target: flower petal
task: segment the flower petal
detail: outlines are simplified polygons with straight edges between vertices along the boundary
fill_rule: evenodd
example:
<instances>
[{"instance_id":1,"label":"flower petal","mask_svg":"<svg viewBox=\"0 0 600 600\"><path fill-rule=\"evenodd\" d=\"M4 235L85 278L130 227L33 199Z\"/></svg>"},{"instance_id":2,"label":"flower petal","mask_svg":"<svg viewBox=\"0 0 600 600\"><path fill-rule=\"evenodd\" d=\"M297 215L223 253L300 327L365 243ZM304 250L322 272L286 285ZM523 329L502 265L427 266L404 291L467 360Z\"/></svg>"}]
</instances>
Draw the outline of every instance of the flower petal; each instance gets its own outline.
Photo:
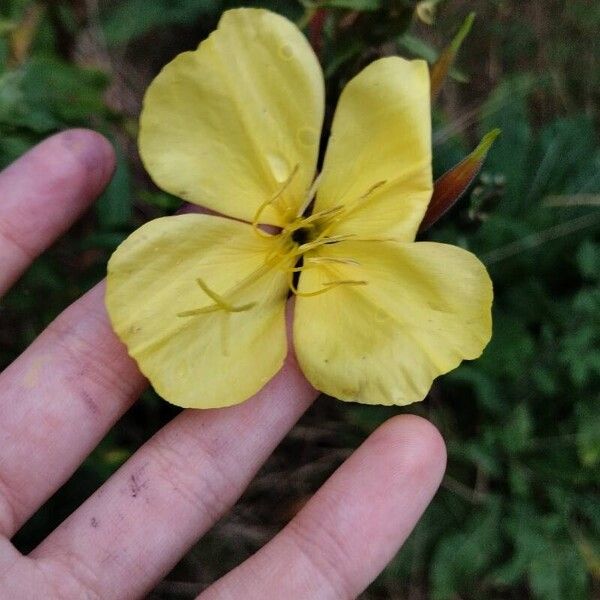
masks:
<instances>
[{"instance_id":1,"label":"flower petal","mask_svg":"<svg viewBox=\"0 0 600 600\"><path fill-rule=\"evenodd\" d=\"M187 214L151 221L132 234L116 251L109 262L106 302L113 327L158 393L171 403L184 407L205 408L228 406L244 401L260 389L282 366L287 350L284 309L288 289L285 274L264 267L266 253L272 248L273 238L258 237L249 225L224 218L205 215ZM215 311L193 316L177 316L184 312L216 304L197 282L198 278L237 309L246 308L240 312ZM246 285L239 284L248 278Z\"/></svg>"},{"instance_id":2,"label":"flower petal","mask_svg":"<svg viewBox=\"0 0 600 600\"><path fill-rule=\"evenodd\" d=\"M163 69L148 89L141 118L140 151L144 164L157 185L175 195L233 217L251 222L260 206L281 191L290 175L297 170L278 202L295 209L301 205L314 177L324 108L324 87L322 74L318 61L306 39L294 24L281 16L260 9L239 9L225 12L217 30L194 51L181 54ZM282 215L270 205L264 210L262 222L283 225Z\"/></svg>"},{"instance_id":3,"label":"flower petal","mask_svg":"<svg viewBox=\"0 0 600 600\"><path fill-rule=\"evenodd\" d=\"M313 386L339 399L374 404L403 405L424 399L434 378L455 368L464 359L478 358L490 338L492 286L485 268L474 255L457 247L435 243L344 242L320 248L320 266L302 271L299 284L300 292L310 292L336 280L367 281L366 285L342 284L316 296L299 297L296 304L294 326L294 344L301 368ZM322 263L324 257L340 260L353 259L360 264Z\"/></svg>"},{"instance_id":4,"label":"flower petal","mask_svg":"<svg viewBox=\"0 0 600 600\"><path fill-rule=\"evenodd\" d=\"M425 212L432 192L430 97L428 68L426 62L419 60L410 61L397 57L389 57L373 62L348 83L342 94L335 114L316 201L315 212L345 204L351 212L341 217L334 233L348 233L370 235L390 235L402 241L412 241Z\"/></svg>"}]
</instances>

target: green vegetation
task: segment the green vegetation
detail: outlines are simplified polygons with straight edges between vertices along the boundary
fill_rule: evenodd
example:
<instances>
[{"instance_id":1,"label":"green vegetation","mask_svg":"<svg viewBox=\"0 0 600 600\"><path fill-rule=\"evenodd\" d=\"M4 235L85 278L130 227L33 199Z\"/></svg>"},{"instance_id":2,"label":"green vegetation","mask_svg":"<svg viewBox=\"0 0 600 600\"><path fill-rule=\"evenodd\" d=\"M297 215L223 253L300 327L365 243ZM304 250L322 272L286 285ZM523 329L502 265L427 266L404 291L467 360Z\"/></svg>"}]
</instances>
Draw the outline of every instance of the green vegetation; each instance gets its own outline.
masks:
<instances>
[{"instance_id":1,"label":"green vegetation","mask_svg":"<svg viewBox=\"0 0 600 600\"><path fill-rule=\"evenodd\" d=\"M303 500L371 430L392 414L417 411L437 423L448 443L449 467L441 491L404 549L363 597L369 599L406 597L438 600L495 598L586 599L598 595L600 576L600 205L600 142L598 136L600 6L585 0L520 0L431 1L327 0L322 2L197 0L46 1L4 0L0 8L0 168L46 136L65 127L88 126L107 134L118 148L119 166L113 182L93 211L48 253L40 258L0 306L0 364L7 365L65 307L101 277L109 254L129 232L148 219L175 211L179 201L151 186L135 151L136 121L143 91L160 67L181 50L194 47L215 25L221 10L238 5L266 6L306 25L325 69L331 110L344 82L370 60L391 51L434 61L462 24L469 9L478 15L434 112L435 171L439 175L467 155L484 133L499 126L502 130L478 179L462 202L426 235L470 248L488 264L496 289L494 339L482 358L440 379L425 402L403 410L342 404L320 399L267 464L231 516L217 527L198 548L210 548L199 567L193 551L155 592L155 598L192 598L199 588L251 553L285 522ZM176 411L149 391L103 442L73 478L15 539L21 549L31 548ZM412 17L417 3L421 19L435 18L432 26Z\"/></svg>"}]
</instances>

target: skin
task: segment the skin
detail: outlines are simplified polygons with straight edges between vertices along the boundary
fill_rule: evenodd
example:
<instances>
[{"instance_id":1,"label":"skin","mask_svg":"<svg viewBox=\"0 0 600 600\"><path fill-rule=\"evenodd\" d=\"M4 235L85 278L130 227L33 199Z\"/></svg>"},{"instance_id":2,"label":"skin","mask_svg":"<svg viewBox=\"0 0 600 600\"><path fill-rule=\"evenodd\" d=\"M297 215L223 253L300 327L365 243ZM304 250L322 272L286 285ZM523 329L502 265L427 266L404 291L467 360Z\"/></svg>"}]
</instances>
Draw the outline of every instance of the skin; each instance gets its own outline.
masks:
<instances>
[{"instance_id":1,"label":"skin","mask_svg":"<svg viewBox=\"0 0 600 600\"><path fill-rule=\"evenodd\" d=\"M267 457L317 396L300 372L291 351L283 369L260 393L241 405L221 410L184 411L150 439L135 455L28 556L21 555L9 541L20 527L70 476L147 385L109 325L103 302L103 282L64 311L0 377L0 598L115 599L141 598L164 577L180 558L237 500ZM315 600L356 598L388 563L410 533L439 486L446 465L444 442L435 427L422 418L407 415L394 417L374 432L351 456L280 533L252 557L201 593L202 600L274 597ZM115 167L111 145L97 133L74 129L49 138L0 174L0 294L6 291L34 259L86 210L106 185Z\"/></svg>"}]
</instances>

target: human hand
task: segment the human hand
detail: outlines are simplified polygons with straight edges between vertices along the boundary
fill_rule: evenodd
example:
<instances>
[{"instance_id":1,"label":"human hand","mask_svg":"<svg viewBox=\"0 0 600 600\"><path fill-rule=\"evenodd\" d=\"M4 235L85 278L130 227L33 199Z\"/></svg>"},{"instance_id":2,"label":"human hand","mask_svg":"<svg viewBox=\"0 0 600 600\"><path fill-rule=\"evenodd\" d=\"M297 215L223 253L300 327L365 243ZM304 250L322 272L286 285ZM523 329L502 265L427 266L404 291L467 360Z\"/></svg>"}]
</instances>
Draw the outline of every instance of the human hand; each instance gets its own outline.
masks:
<instances>
[{"instance_id":1,"label":"human hand","mask_svg":"<svg viewBox=\"0 0 600 600\"><path fill-rule=\"evenodd\" d=\"M184 411L148 441L132 458L28 556L21 555L8 541L26 520L63 484L147 385L111 329L104 309L102 282L61 314L15 362L0 374L0 599L140 598L162 578L194 542L232 506L265 460L317 395L300 373L291 353L279 374L251 400L229 409ZM422 418L407 415L392 418L370 436L275 538L249 559L207 589L200 598L279 598L312 600L354 598L376 577L407 537L437 489L445 467L445 447L437 430ZM89 131L73 130L51 137L0 174L0 294L5 292L29 264L87 208L109 180L115 164L112 149L102 137Z\"/></svg>"}]
</instances>

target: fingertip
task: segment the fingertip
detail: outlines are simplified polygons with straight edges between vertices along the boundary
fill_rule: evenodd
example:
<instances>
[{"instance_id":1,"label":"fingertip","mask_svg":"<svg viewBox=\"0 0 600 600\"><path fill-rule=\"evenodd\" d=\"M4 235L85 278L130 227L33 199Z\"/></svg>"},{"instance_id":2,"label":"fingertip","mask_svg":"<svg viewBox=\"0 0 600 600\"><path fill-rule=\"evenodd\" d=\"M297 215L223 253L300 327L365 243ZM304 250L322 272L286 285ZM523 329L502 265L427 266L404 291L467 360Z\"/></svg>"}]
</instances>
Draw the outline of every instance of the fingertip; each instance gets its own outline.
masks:
<instances>
[{"instance_id":1,"label":"fingertip","mask_svg":"<svg viewBox=\"0 0 600 600\"><path fill-rule=\"evenodd\" d=\"M445 446L439 431L425 419L412 415L395 416L381 426L345 461L295 517L291 523L260 551L209 589L202 598L233 597L241 589L247 590L251 580L252 597L267 597L269 590L276 584L281 597L292 598L317 597L356 598L392 558L410 534L436 492L444 471L446 456Z\"/></svg>"},{"instance_id":2,"label":"fingertip","mask_svg":"<svg viewBox=\"0 0 600 600\"><path fill-rule=\"evenodd\" d=\"M437 488L442 480L446 468L447 454L445 442L438 429L429 421L417 415L407 414L393 417L378 428L371 436L371 443L380 444L391 454L393 462L404 472L408 471L412 473L420 480L429 482Z\"/></svg>"},{"instance_id":3,"label":"fingertip","mask_svg":"<svg viewBox=\"0 0 600 600\"><path fill-rule=\"evenodd\" d=\"M71 172L79 171L83 177L83 181L91 197L98 195L108 183L116 167L116 157L114 149L110 141L98 132L89 129L77 128L63 131L49 138L42 144L48 147L46 151L52 150L55 145L56 150L65 160L70 162Z\"/></svg>"}]
</instances>

